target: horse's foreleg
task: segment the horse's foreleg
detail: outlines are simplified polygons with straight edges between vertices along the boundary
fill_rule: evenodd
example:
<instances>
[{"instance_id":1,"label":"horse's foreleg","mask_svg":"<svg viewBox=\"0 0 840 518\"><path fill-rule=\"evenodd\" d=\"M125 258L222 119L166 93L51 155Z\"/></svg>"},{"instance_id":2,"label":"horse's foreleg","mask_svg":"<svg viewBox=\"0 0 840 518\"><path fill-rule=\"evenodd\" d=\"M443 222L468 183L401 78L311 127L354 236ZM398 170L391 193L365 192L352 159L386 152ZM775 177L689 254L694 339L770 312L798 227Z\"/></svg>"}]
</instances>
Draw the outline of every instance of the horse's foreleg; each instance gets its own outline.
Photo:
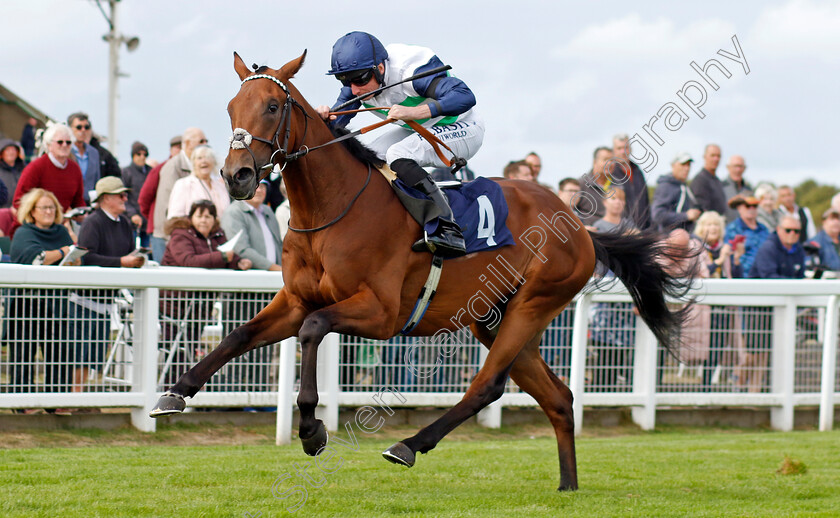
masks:
<instances>
[{"instance_id":1,"label":"horse's foreleg","mask_svg":"<svg viewBox=\"0 0 840 518\"><path fill-rule=\"evenodd\" d=\"M300 340L302 353L301 360L300 389L298 399L298 405L300 412L299 433L305 453L314 456L326 445L328 438L323 422L315 418L315 409L318 403L317 378L317 349L324 337L331 332L339 332L359 335L372 336L388 332L387 322L389 315L378 298L371 291L364 291L340 302L313 312L305 318L298 334Z\"/></svg>"},{"instance_id":2,"label":"horse's foreleg","mask_svg":"<svg viewBox=\"0 0 840 518\"><path fill-rule=\"evenodd\" d=\"M150 413L152 418L181 412L185 407L184 397L193 397L215 373L231 360L253 349L269 344L276 343L296 334L305 315L305 310L293 301L285 290L281 290L267 306L248 322L237 328L221 341L219 346L178 379L175 385L164 394Z\"/></svg>"}]
</instances>

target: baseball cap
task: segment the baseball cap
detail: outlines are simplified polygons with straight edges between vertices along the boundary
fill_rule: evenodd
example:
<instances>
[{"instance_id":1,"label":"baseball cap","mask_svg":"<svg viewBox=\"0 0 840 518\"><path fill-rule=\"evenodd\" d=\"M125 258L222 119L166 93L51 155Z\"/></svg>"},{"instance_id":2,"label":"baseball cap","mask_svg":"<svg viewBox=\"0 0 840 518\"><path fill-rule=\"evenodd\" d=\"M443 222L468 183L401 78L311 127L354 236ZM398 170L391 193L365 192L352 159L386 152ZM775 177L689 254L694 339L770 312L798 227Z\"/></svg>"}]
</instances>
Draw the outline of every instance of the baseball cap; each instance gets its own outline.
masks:
<instances>
[{"instance_id":1,"label":"baseball cap","mask_svg":"<svg viewBox=\"0 0 840 518\"><path fill-rule=\"evenodd\" d=\"M693 159L688 152L683 151L678 153L674 158L670 164L674 164L678 163L683 164L687 162L692 162Z\"/></svg>"}]
</instances>

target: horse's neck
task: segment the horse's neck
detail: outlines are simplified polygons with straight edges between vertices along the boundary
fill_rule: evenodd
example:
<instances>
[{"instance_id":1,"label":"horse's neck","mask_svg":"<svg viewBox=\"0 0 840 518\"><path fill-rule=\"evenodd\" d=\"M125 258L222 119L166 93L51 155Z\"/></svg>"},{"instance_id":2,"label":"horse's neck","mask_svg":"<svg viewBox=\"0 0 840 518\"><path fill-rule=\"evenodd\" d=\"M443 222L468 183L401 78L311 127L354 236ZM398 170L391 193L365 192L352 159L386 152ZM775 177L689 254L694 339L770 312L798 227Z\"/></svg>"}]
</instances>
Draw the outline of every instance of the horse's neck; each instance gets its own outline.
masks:
<instances>
[{"instance_id":1,"label":"horse's neck","mask_svg":"<svg viewBox=\"0 0 840 518\"><path fill-rule=\"evenodd\" d=\"M338 143L314 151L299 161L288 165L287 170L284 175L292 218L298 226L302 225L306 228L313 228L327 223L340 214L363 186L367 175L367 166L355 158Z\"/></svg>"}]
</instances>

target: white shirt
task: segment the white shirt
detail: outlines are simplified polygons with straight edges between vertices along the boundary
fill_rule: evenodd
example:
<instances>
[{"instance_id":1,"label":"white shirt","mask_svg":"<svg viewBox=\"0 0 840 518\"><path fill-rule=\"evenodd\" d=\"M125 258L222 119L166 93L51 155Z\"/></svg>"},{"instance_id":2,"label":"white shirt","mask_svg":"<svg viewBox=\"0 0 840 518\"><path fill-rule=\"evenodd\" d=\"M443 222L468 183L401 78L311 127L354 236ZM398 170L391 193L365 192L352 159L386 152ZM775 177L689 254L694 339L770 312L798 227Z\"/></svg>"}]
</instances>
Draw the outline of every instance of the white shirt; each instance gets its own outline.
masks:
<instances>
[{"instance_id":1,"label":"white shirt","mask_svg":"<svg viewBox=\"0 0 840 518\"><path fill-rule=\"evenodd\" d=\"M279 225L280 231L280 236L281 240L285 240L286 233L288 232L288 228L290 219L290 207L288 199L279 205L276 210L275 215Z\"/></svg>"},{"instance_id":2,"label":"white shirt","mask_svg":"<svg viewBox=\"0 0 840 518\"><path fill-rule=\"evenodd\" d=\"M807 238L815 236L817 232L813 217L808 207L802 207L804 213L807 221L801 221L799 212L800 206L794 203L794 208L792 212L787 210L785 206L780 204L778 210L782 216L789 216L799 221L803 232ZM769 229L771 232L775 229Z\"/></svg>"},{"instance_id":3,"label":"white shirt","mask_svg":"<svg viewBox=\"0 0 840 518\"><path fill-rule=\"evenodd\" d=\"M52 153L48 153L48 156L50 160L57 168L61 169L65 169L67 166L67 161L63 164L62 164L54 157Z\"/></svg>"}]
</instances>

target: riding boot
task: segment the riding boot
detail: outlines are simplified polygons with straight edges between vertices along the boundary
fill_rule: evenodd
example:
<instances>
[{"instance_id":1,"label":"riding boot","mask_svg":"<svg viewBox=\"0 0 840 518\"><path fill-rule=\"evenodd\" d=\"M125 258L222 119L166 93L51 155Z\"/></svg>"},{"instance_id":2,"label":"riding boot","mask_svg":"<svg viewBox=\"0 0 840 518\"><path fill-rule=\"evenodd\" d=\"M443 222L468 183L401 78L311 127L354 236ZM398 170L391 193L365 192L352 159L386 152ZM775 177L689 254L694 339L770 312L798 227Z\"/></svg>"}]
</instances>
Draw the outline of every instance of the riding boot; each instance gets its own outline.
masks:
<instances>
[{"instance_id":1,"label":"riding boot","mask_svg":"<svg viewBox=\"0 0 840 518\"><path fill-rule=\"evenodd\" d=\"M421 168L415 161L407 159L399 159L392 162L391 167L399 177L409 185L427 195L434 202L441 212L439 217L437 230L431 235L426 235L412 245L412 250L420 252L429 251L437 255L448 258L466 255L466 248L461 229L455 220L447 199L426 171Z\"/></svg>"}]
</instances>

